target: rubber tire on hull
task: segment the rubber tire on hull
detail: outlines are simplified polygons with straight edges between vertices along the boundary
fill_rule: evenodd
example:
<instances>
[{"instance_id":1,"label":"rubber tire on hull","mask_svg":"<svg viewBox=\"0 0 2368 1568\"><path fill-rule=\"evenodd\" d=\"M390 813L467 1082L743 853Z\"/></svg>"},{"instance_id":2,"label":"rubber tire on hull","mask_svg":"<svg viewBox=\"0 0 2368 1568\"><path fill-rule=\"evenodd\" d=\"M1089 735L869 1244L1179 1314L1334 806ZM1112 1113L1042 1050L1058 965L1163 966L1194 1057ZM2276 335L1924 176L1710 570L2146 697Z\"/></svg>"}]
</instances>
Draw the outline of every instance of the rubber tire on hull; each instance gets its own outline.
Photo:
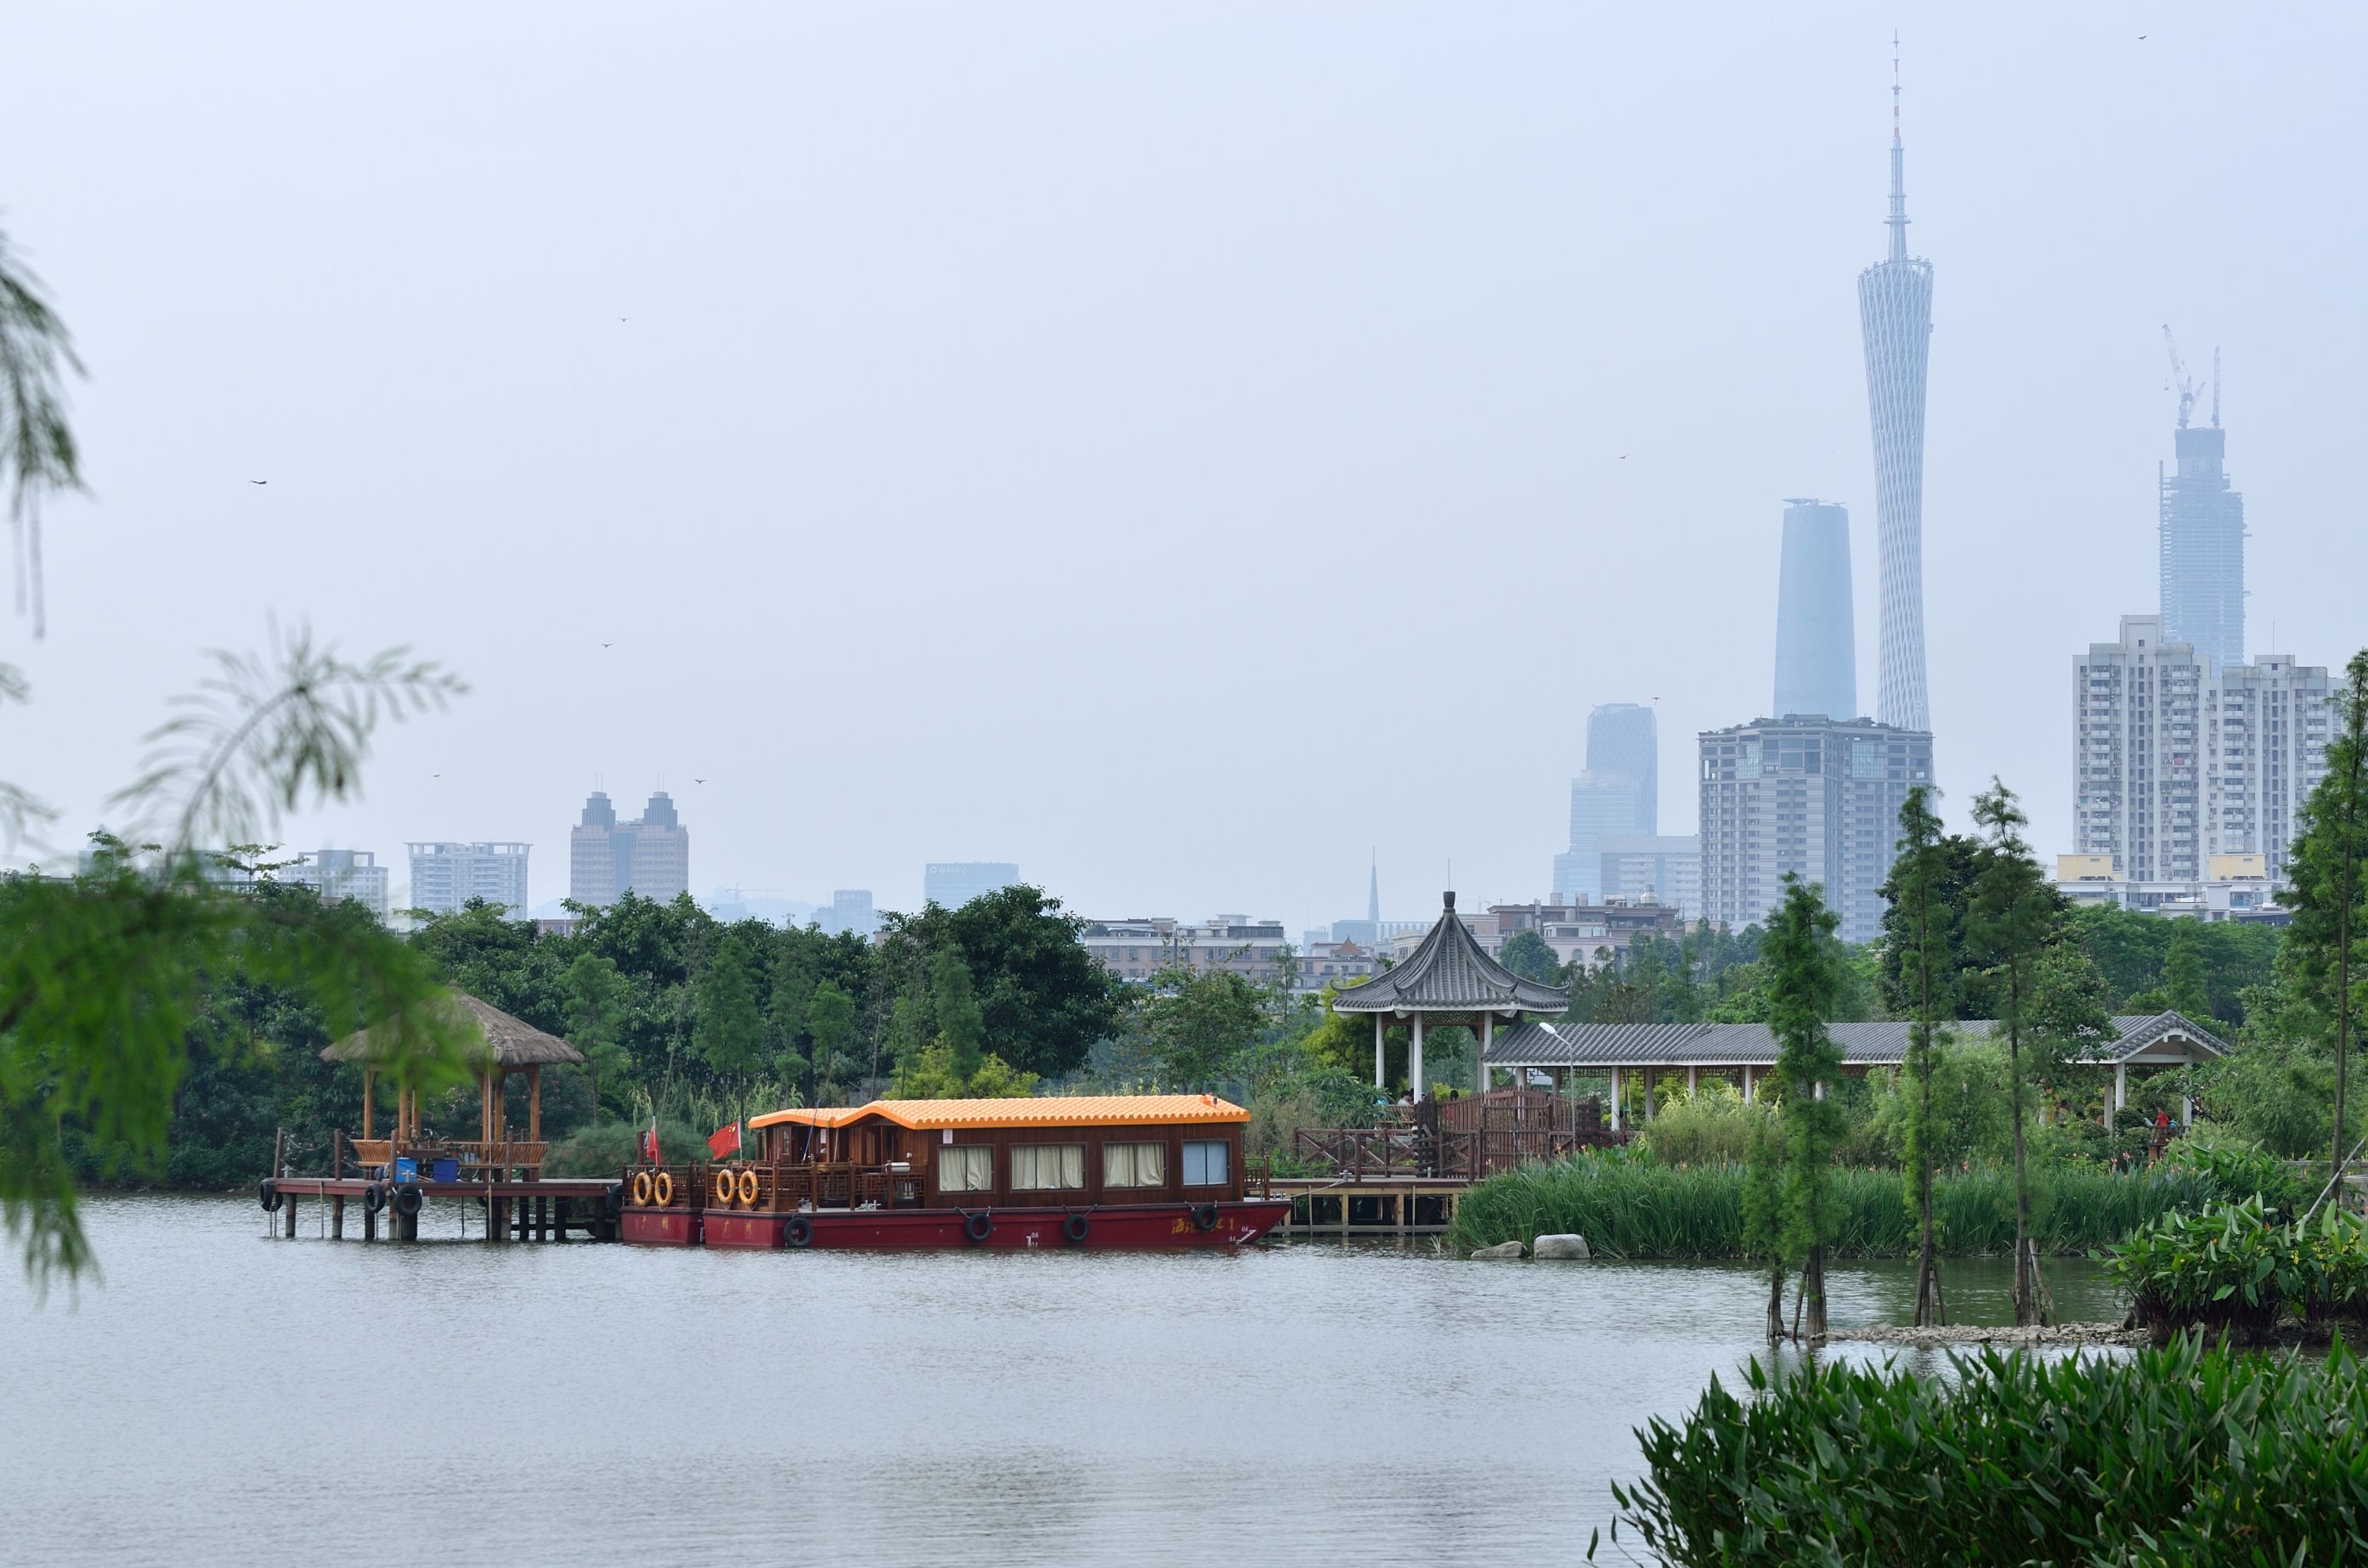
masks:
<instances>
[{"instance_id":1,"label":"rubber tire on hull","mask_svg":"<svg viewBox=\"0 0 2368 1568\"><path fill-rule=\"evenodd\" d=\"M1219 1212L1216 1204L1204 1202L1194 1207L1191 1212L1191 1221L1196 1230L1204 1233L1212 1231L1218 1223Z\"/></svg>"},{"instance_id":2,"label":"rubber tire on hull","mask_svg":"<svg viewBox=\"0 0 2368 1568\"><path fill-rule=\"evenodd\" d=\"M265 1212L276 1212L281 1208L284 1201L283 1196L269 1178L265 1178L258 1184L258 1202Z\"/></svg>"},{"instance_id":3,"label":"rubber tire on hull","mask_svg":"<svg viewBox=\"0 0 2368 1568\"><path fill-rule=\"evenodd\" d=\"M1064 1236L1072 1244L1081 1244L1087 1241L1090 1232L1090 1222L1086 1215L1079 1213L1072 1213L1065 1219L1063 1228Z\"/></svg>"},{"instance_id":4,"label":"rubber tire on hull","mask_svg":"<svg viewBox=\"0 0 2368 1568\"><path fill-rule=\"evenodd\" d=\"M792 1249L803 1249L811 1245L814 1234L814 1227L811 1220L803 1216L794 1216L784 1224L782 1233L783 1246Z\"/></svg>"},{"instance_id":5,"label":"rubber tire on hull","mask_svg":"<svg viewBox=\"0 0 2368 1568\"><path fill-rule=\"evenodd\" d=\"M964 1233L967 1239L973 1244L985 1243L991 1235L993 1225L991 1215L985 1210L966 1214L964 1221Z\"/></svg>"},{"instance_id":6,"label":"rubber tire on hull","mask_svg":"<svg viewBox=\"0 0 2368 1568\"><path fill-rule=\"evenodd\" d=\"M387 1199L386 1191L381 1184L373 1182L365 1187L362 1194L362 1204L367 1212L375 1214L385 1209Z\"/></svg>"},{"instance_id":7,"label":"rubber tire on hull","mask_svg":"<svg viewBox=\"0 0 2368 1568\"><path fill-rule=\"evenodd\" d=\"M424 1206L424 1197L416 1187L405 1185L398 1187L392 1202L396 1213L405 1217L416 1216Z\"/></svg>"}]
</instances>

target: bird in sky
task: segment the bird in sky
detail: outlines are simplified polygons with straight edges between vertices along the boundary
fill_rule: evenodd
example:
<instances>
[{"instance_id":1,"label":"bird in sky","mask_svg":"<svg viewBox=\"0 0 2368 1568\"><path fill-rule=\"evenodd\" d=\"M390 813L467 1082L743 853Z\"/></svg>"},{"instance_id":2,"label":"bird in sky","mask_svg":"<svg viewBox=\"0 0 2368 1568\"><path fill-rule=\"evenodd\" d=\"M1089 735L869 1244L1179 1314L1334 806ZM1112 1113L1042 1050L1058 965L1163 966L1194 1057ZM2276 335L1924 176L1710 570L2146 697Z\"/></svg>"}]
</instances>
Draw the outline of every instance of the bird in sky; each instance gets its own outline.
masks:
<instances>
[{"instance_id":1,"label":"bird in sky","mask_svg":"<svg viewBox=\"0 0 2368 1568\"><path fill-rule=\"evenodd\" d=\"M702 784L707 780L702 778L694 778L694 784Z\"/></svg>"},{"instance_id":2,"label":"bird in sky","mask_svg":"<svg viewBox=\"0 0 2368 1568\"><path fill-rule=\"evenodd\" d=\"M1628 454L1619 454L1619 460L1626 460Z\"/></svg>"},{"instance_id":3,"label":"bird in sky","mask_svg":"<svg viewBox=\"0 0 2368 1568\"><path fill-rule=\"evenodd\" d=\"M609 648L613 646L613 642L605 642L600 644L603 648Z\"/></svg>"},{"instance_id":4,"label":"bird in sky","mask_svg":"<svg viewBox=\"0 0 2368 1568\"><path fill-rule=\"evenodd\" d=\"M266 480L250 480L250 484L260 485L266 485L268 482Z\"/></svg>"}]
</instances>

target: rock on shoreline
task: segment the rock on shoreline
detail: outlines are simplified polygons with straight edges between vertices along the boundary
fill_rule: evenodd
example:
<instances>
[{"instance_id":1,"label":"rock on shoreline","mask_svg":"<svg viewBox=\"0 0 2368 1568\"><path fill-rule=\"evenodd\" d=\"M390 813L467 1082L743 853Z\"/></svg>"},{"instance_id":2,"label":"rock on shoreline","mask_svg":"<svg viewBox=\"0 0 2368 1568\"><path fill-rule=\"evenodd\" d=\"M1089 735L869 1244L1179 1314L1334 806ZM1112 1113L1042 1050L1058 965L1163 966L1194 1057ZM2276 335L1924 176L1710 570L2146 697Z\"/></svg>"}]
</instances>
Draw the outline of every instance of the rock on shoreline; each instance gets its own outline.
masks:
<instances>
[{"instance_id":1,"label":"rock on shoreline","mask_svg":"<svg viewBox=\"0 0 2368 1568\"><path fill-rule=\"evenodd\" d=\"M1851 1342L1874 1343L1931 1348L1987 1345L2006 1346L2138 1346L2148 1342L2145 1332L2125 1328L2119 1323L2075 1323L2030 1327L1990 1325L1953 1325L1920 1328L1885 1325L1831 1332L1827 1336L1828 1343Z\"/></svg>"}]
</instances>

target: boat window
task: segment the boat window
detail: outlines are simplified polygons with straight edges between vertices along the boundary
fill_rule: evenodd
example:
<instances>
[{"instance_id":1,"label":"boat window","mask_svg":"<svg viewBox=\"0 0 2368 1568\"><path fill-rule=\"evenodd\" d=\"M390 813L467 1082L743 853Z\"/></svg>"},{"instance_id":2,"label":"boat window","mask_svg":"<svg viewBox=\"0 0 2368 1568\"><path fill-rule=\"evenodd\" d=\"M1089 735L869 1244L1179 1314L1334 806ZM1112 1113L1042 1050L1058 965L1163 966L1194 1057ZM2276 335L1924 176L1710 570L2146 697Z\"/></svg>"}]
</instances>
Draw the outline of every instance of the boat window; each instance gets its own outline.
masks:
<instances>
[{"instance_id":1,"label":"boat window","mask_svg":"<svg viewBox=\"0 0 2368 1568\"><path fill-rule=\"evenodd\" d=\"M1104 1159L1103 1185L1107 1187L1166 1187L1166 1144L1156 1142L1107 1143L1103 1146Z\"/></svg>"},{"instance_id":2,"label":"boat window","mask_svg":"<svg viewBox=\"0 0 2368 1568\"><path fill-rule=\"evenodd\" d=\"M1228 1144L1224 1142L1188 1142L1183 1144L1183 1185L1190 1187L1228 1185Z\"/></svg>"},{"instance_id":3,"label":"boat window","mask_svg":"<svg viewBox=\"0 0 2368 1568\"><path fill-rule=\"evenodd\" d=\"M987 1191L994 1187L992 1145L957 1145L940 1148L937 1153L938 1188L942 1192Z\"/></svg>"},{"instance_id":4,"label":"boat window","mask_svg":"<svg viewBox=\"0 0 2368 1568\"><path fill-rule=\"evenodd\" d=\"M1075 1189L1084 1187L1084 1144L1019 1145L1011 1150L1011 1186L1014 1190Z\"/></svg>"}]
</instances>

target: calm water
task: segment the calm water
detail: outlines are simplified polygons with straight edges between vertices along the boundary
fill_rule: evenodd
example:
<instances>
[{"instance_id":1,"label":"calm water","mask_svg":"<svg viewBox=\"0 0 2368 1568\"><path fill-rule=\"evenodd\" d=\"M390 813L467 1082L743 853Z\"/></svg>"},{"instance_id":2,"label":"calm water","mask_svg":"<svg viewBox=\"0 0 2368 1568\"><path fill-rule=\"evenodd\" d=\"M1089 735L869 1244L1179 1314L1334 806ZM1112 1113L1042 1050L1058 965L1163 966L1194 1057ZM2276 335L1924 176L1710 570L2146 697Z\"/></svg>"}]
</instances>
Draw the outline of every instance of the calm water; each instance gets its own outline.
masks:
<instances>
[{"instance_id":1,"label":"calm water","mask_svg":"<svg viewBox=\"0 0 2368 1568\"><path fill-rule=\"evenodd\" d=\"M0 1562L50 1564L404 1561L427 1563L923 1562L1466 1563L1572 1560L1612 1511L1607 1483L1635 1475L1634 1426L1689 1407L1713 1373L1731 1380L1754 1350L1763 1288L1739 1269L1709 1267L1491 1265L1317 1243L1212 1256L716 1254L588 1245L324 1244L268 1240L252 1199L135 1198L89 1204L105 1284L35 1306L11 1257L0 1276ZM1910 1285L1904 1267L1850 1266L1833 1279L1836 1324L1904 1322ZM1960 1318L2006 1317L2004 1264L1969 1263L1947 1276ZM2113 1312L2092 1272L2059 1266L2055 1284L2065 1316ZM450 1237L454 1210L431 1204L422 1235Z\"/></svg>"}]
</instances>

